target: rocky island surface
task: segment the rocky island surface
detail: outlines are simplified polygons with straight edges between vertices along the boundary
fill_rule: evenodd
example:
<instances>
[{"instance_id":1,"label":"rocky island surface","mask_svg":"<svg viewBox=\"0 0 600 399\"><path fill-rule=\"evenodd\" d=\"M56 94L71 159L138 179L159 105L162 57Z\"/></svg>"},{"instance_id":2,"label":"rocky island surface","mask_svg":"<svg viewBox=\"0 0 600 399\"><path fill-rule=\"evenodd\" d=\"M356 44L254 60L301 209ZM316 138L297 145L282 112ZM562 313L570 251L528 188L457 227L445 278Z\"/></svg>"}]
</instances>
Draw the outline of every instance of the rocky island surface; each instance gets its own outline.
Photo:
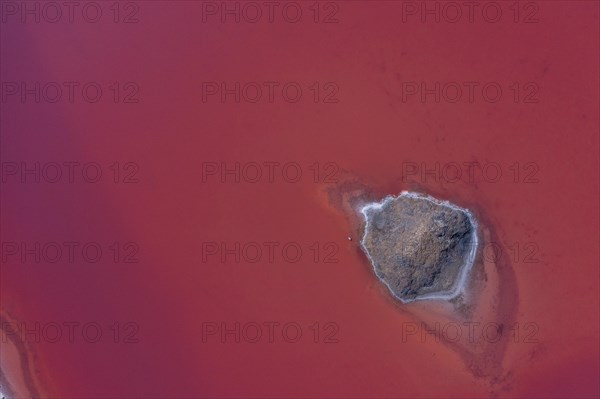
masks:
<instances>
[{"instance_id":1,"label":"rocky island surface","mask_svg":"<svg viewBox=\"0 0 600 399\"><path fill-rule=\"evenodd\" d=\"M474 260L477 247L477 223L469 211L447 202L416 193L403 192L398 196L388 196L380 202L370 203L361 208L361 212L365 219L364 234L360 245L369 259L378 278L387 285L392 294L403 302L408 302L424 299L452 299L459 295Z\"/></svg>"}]
</instances>

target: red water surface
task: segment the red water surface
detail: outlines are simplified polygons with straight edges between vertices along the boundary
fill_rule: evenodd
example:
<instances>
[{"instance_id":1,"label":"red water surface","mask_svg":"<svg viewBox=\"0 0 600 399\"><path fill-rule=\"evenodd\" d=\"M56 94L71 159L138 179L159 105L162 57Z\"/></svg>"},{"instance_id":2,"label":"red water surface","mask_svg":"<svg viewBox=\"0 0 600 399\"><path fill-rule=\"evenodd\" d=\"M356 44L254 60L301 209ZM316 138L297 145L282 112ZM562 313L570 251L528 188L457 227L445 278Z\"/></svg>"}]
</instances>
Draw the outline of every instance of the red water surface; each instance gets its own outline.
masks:
<instances>
[{"instance_id":1,"label":"red water surface","mask_svg":"<svg viewBox=\"0 0 600 399\"><path fill-rule=\"evenodd\" d=\"M90 343L77 334L73 342L28 339L48 396L66 398L339 397L599 397L598 148L598 3L585 1L537 2L536 23L515 23L509 3L502 2L503 18L495 24L476 17L473 23L403 19L403 2L337 2L337 8L319 3L322 18L335 10L336 23L315 23L312 3L300 2L304 18L299 22L221 22L218 16L202 19L202 2L139 1L136 23L114 23L109 17L98 23L23 23L12 17L1 25L0 73L2 82L99 82L106 90L102 101L21 102L17 95L1 103L1 162L98 162L104 170L100 183L22 182L10 175L2 184L1 242L99 242L105 254L100 262L36 262L13 255L3 260L1 272L2 311L27 324L99 323L104 331L99 343ZM459 351L430 337L401 339L404 326L425 317L395 303L374 276L358 245L360 231L352 223L352 213L334 200L348 191L348 180L377 197L409 189L426 192L473 210L501 244L514 280L512 321L537 325L534 340L516 339L494 360L502 371L493 376L476 376ZM217 94L203 102L202 83L297 82L303 89L303 99L293 104L276 95L273 102L221 101ZM304 249L301 260L292 264L276 252L275 262L221 261L218 256L202 257L203 243L296 242ZM203 163L296 162L304 172L299 182L290 184L277 173L270 183L265 172L258 183L202 175ZM494 82L503 88L503 97L493 104L476 94L474 101L403 97L412 81L434 87L435 83ZM498 163L503 174L496 183L477 175L453 183L418 174L402 179L407 167L434 168L436 163ZM256 341L202 334L214 326L234 326L263 325L263 336ZM116 81L137 83L139 103L114 103L106 87ZM138 263L113 263L108 245L136 242ZM139 167L135 183L114 183L109 164L133 162ZM304 333L295 344L287 341L279 329L287 323L298 323ZM113 340L113 324L140 326ZM326 253L337 246L336 263L324 263ZM279 323L271 343L264 323ZM310 88L317 81L322 91L317 103ZM315 161L321 173L314 182ZM515 101L514 83L522 90ZM321 248L316 262L314 244Z\"/></svg>"}]
</instances>

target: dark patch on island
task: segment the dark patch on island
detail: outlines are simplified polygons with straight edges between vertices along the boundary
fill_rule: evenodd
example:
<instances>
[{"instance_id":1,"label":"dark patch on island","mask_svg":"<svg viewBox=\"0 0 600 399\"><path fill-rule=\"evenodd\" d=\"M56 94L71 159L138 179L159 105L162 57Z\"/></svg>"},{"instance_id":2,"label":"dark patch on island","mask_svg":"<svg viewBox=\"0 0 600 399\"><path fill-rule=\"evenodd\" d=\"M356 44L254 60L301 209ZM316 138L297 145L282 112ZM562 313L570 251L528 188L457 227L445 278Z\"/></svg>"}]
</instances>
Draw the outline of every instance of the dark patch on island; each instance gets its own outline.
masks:
<instances>
[{"instance_id":1,"label":"dark patch on island","mask_svg":"<svg viewBox=\"0 0 600 399\"><path fill-rule=\"evenodd\" d=\"M451 299L457 295L472 264L477 245L476 224L470 213L447 202L442 202L426 196L406 192L396 197L388 197L380 203L367 205L362 209L366 222L362 245L374 268L376 274L388 287L394 296L405 302L430 298Z\"/></svg>"}]
</instances>

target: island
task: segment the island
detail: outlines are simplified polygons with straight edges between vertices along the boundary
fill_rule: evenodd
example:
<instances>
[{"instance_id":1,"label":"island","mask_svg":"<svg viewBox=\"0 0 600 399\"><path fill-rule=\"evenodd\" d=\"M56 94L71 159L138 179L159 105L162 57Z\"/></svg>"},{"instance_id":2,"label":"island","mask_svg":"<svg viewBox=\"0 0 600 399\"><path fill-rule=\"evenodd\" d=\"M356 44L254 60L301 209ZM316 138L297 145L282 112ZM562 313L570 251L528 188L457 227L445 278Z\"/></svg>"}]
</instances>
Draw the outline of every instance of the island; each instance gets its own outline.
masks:
<instances>
[{"instance_id":1,"label":"island","mask_svg":"<svg viewBox=\"0 0 600 399\"><path fill-rule=\"evenodd\" d=\"M473 264L478 244L476 220L470 212L447 201L442 201L427 195L405 191L397 196L387 196L382 201L365 204L360 210L365 219L364 232L360 246L370 261L376 275L389 289L393 296L405 304L416 300L435 299L450 300L456 298L463 290L469 271Z\"/></svg>"}]
</instances>

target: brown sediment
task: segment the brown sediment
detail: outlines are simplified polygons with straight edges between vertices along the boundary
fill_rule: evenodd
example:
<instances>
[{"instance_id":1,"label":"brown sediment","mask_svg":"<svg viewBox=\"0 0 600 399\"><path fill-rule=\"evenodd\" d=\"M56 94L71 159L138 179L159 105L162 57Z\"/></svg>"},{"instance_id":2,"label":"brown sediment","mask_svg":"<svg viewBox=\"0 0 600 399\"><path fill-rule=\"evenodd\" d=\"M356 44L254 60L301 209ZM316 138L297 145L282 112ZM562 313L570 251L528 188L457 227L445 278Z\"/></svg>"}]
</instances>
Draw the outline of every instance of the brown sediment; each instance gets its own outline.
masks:
<instances>
[{"instance_id":1,"label":"brown sediment","mask_svg":"<svg viewBox=\"0 0 600 399\"><path fill-rule=\"evenodd\" d=\"M19 397L38 398L46 396L42 388L41 377L37 364L37 357L33 349L28 343L24 341L22 336L18 329L19 323L15 318L6 311L2 309L0 312L0 351L2 354L0 361L0 378L1 390L8 398Z\"/></svg>"},{"instance_id":2,"label":"brown sediment","mask_svg":"<svg viewBox=\"0 0 600 399\"><path fill-rule=\"evenodd\" d=\"M388 195L396 195L404 190L416 191L443 200L449 200L458 206L469 210L478 222L478 248L473 265L465 284L464 292L452 300L443 300L431 299L402 303L392 296L387 289L381 288L395 308L430 331L435 331L437 326L449 323L456 323L461 326L463 333L459 340L450 340L441 333L437 338L442 344L459 355L465 367L475 379L487 389L491 397L495 397L510 390L510 380L511 370L504 365L504 358L513 337L511 331L515 323L518 304L518 292L515 274L510 260L506 255L495 259L484 256L483 249L490 243L501 245L495 226L499 224L489 216L484 209L477 204L448 198L444 193L436 193L421 187L403 187L395 184L394 191L373 189L354 176L347 174L339 185L325 189L329 205L344 216L348 224L359 239L355 241L357 252L373 275L378 280L369 259L360 248L360 237L363 237L365 224L364 218L360 211L364 205L379 201ZM497 334L493 340L481 339L481 326L492 327L498 327ZM476 327L478 322L477 339L473 339L466 333L469 327Z\"/></svg>"}]
</instances>

